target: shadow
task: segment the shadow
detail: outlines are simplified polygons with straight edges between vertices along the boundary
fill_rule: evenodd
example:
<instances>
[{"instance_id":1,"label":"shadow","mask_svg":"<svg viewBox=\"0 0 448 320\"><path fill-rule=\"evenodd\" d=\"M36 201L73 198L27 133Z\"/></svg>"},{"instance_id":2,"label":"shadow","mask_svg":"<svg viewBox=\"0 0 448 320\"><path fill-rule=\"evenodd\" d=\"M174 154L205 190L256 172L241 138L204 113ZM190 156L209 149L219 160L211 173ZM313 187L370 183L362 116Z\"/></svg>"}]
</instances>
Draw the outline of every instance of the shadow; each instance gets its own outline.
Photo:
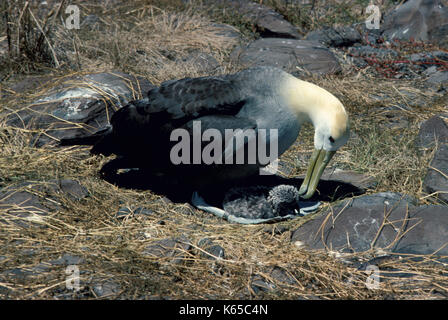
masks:
<instances>
[{"instance_id":1,"label":"shadow","mask_svg":"<svg viewBox=\"0 0 448 320\"><path fill-rule=\"evenodd\" d=\"M225 194L227 190L235 186L242 187L257 185L272 187L283 184L291 185L295 186L299 189L303 181L301 178L286 178L278 175L266 176L259 175L242 180L232 181L227 184L208 186L198 190L189 185L184 181L169 181L164 178L148 174L139 170L132 170L111 176L105 179L105 180L121 188L144 190L150 190L155 193L165 196L172 201L176 203L181 203L190 202L193 191L198 191L200 195L206 199L209 204L217 206L221 205ZM334 180L321 180L318 185L316 192L310 201L320 201L331 202L359 195L364 194L365 190L346 182Z\"/></svg>"}]
</instances>

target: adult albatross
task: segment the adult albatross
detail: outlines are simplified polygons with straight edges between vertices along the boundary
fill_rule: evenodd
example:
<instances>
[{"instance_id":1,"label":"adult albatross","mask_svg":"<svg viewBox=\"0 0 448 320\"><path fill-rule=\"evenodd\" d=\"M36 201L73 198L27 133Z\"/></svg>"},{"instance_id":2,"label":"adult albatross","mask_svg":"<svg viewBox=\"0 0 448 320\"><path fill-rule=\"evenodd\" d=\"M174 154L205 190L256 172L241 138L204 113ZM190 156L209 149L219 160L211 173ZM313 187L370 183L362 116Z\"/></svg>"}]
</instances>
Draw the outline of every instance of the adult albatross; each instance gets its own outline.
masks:
<instances>
[{"instance_id":1,"label":"adult albatross","mask_svg":"<svg viewBox=\"0 0 448 320\"><path fill-rule=\"evenodd\" d=\"M106 177L116 174L119 169L136 168L173 183L190 184L194 187L208 187L221 183L232 182L258 174L260 168L268 164L261 161L257 152L255 161L248 161L251 153L250 141L253 137L245 137L243 146L246 151L244 161L227 162L229 149L231 157L236 157L241 150L237 144L213 144L221 148L219 157L224 160L209 163L195 161L195 157L201 154L201 150L216 139L216 134L236 139L238 134L252 130L257 133L264 131L263 142L270 146L275 138L278 157L285 152L295 141L304 122L310 121L314 127L314 149L306 176L299 190L302 198L308 199L314 194L319 180L326 166L336 151L347 142L349 135L348 116L341 102L333 95L324 89L311 83L301 80L279 69L272 67L254 67L234 74L181 79L168 81L149 91L146 98L130 102L113 114L109 126L90 136L61 139L60 145L92 145L91 154L116 155L118 156L104 165L100 172ZM176 134L177 139L172 137L176 129L180 130L187 136L183 143L188 143L192 150L191 154L183 148L182 157L190 161L173 161L173 149L179 146L179 138L183 134ZM255 140L259 140L260 135L256 135ZM201 142L197 146L198 136ZM207 130L213 134L205 134Z\"/></svg>"}]
</instances>

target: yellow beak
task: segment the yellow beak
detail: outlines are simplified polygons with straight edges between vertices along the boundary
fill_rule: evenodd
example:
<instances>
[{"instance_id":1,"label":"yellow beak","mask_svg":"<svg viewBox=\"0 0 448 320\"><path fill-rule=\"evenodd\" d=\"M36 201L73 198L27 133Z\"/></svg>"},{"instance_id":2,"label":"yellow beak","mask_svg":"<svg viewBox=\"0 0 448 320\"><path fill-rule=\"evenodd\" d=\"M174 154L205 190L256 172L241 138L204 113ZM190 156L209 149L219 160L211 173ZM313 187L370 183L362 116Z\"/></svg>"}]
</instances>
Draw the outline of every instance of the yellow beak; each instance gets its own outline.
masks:
<instances>
[{"instance_id":1,"label":"yellow beak","mask_svg":"<svg viewBox=\"0 0 448 320\"><path fill-rule=\"evenodd\" d=\"M327 151L322 149L320 150L315 149L311 157L310 163L307 172L306 176L299 190L299 194L300 194L302 198L307 199L311 198L315 192L318 183L326 166L334 155L336 151Z\"/></svg>"}]
</instances>

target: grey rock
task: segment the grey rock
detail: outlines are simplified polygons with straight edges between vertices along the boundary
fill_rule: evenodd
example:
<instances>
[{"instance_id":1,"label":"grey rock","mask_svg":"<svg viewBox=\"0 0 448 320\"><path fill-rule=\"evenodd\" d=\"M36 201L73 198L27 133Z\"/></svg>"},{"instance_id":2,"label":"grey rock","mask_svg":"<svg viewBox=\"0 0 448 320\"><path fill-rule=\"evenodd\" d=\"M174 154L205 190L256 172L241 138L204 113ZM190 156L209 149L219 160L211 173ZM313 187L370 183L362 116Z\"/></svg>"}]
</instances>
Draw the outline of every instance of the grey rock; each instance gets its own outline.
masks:
<instances>
[{"instance_id":1,"label":"grey rock","mask_svg":"<svg viewBox=\"0 0 448 320\"><path fill-rule=\"evenodd\" d=\"M84 197L88 194L87 189L74 180L65 179L63 180L51 180L46 184L37 184L25 182L18 185L0 189L0 208L8 212L8 216L0 219L0 223L10 224L12 223L27 228L31 226L45 228L44 218L49 212L53 212L59 208L58 202L50 200L52 194L62 194L69 197L74 200L78 200Z\"/></svg>"},{"instance_id":2,"label":"grey rock","mask_svg":"<svg viewBox=\"0 0 448 320\"><path fill-rule=\"evenodd\" d=\"M284 17L279 13L265 5L249 1L233 0L228 0L223 3L232 6L235 10L255 26L262 37L270 37L291 38L300 39L301 37L297 30L297 28L283 18Z\"/></svg>"},{"instance_id":3,"label":"grey rock","mask_svg":"<svg viewBox=\"0 0 448 320\"><path fill-rule=\"evenodd\" d=\"M135 215L138 216L149 216L153 214L154 213L152 210L140 207L136 208L132 210L130 208L126 207L120 207L115 216L118 219L123 219L131 217Z\"/></svg>"},{"instance_id":4,"label":"grey rock","mask_svg":"<svg viewBox=\"0 0 448 320\"><path fill-rule=\"evenodd\" d=\"M431 84L436 85L444 84L448 84L448 71L437 71L429 76L429 77L426 81Z\"/></svg>"},{"instance_id":5,"label":"grey rock","mask_svg":"<svg viewBox=\"0 0 448 320\"><path fill-rule=\"evenodd\" d=\"M49 264L54 265L66 265L64 266L73 265L79 265L84 263L84 259L78 256L74 256L66 253L67 254L64 254L60 257L54 260L49 261Z\"/></svg>"},{"instance_id":6,"label":"grey rock","mask_svg":"<svg viewBox=\"0 0 448 320\"><path fill-rule=\"evenodd\" d=\"M348 52L356 57L365 57L372 58L376 57L382 59L390 58L394 58L398 56L397 52L391 49L374 47L366 45L362 46L358 46L350 47Z\"/></svg>"},{"instance_id":7,"label":"grey rock","mask_svg":"<svg viewBox=\"0 0 448 320\"><path fill-rule=\"evenodd\" d=\"M248 67L253 66L273 66L292 73L300 73L304 71L312 74L321 75L340 72L341 68L334 55L323 45L313 41L289 39L269 38L265 38L254 41L244 48L238 48L232 53L232 57L236 62Z\"/></svg>"},{"instance_id":8,"label":"grey rock","mask_svg":"<svg viewBox=\"0 0 448 320\"><path fill-rule=\"evenodd\" d=\"M212 23L212 26L216 28L217 28L216 33L219 36L224 36L228 38L239 39L241 39L241 34L237 28L233 26L227 24L217 23Z\"/></svg>"},{"instance_id":9,"label":"grey rock","mask_svg":"<svg viewBox=\"0 0 448 320\"><path fill-rule=\"evenodd\" d=\"M271 278L281 283L289 285L293 285L297 284L297 280L287 271L281 267L275 266L270 273Z\"/></svg>"},{"instance_id":10,"label":"grey rock","mask_svg":"<svg viewBox=\"0 0 448 320\"><path fill-rule=\"evenodd\" d=\"M437 144L448 143L448 127L442 119L438 116L434 116L429 119L423 122L420 127L419 132L416 139L416 147L419 149L426 149L434 147Z\"/></svg>"},{"instance_id":11,"label":"grey rock","mask_svg":"<svg viewBox=\"0 0 448 320\"><path fill-rule=\"evenodd\" d=\"M102 281L98 280L94 280L94 282L92 285L93 290L96 296L100 298L110 298L118 294L121 290L121 288L119 284L111 280L104 280Z\"/></svg>"},{"instance_id":12,"label":"grey rock","mask_svg":"<svg viewBox=\"0 0 448 320\"><path fill-rule=\"evenodd\" d=\"M9 113L6 118L9 125L17 127L23 127L30 129L45 130L46 135L37 134L33 142L35 146L40 146L59 139L88 134L108 124L110 117L116 110L130 101L146 95L149 89L153 87L147 80L118 72L100 73L74 77L66 79L62 84L54 88L47 94L17 112Z\"/></svg>"},{"instance_id":13,"label":"grey rock","mask_svg":"<svg viewBox=\"0 0 448 320\"><path fill-rule=\"evenodd\" d=\"M217 71L220 67L220 65L216 59L212 56L206 53L200 52L194 52L177 60L183 63L190 64L195 67L197 71L204 73L213 73Z\"/></svg>"},{"instance_id":14,"label":"grey rock","mask_svg":"<svg viewBox=\"0 0 448 320\"><path fill-rule=\"evenodd\" d=\"M201 252L200 251L200 256L203 258L212 260L223 259L225 258L225 250L220 245L216 244L211 240L208 238L204 238L200 240L199 239L198 245L201 249L205 251L207 253Z\"/></svg>"},{"instance_id":15,"label":"grey rock","mask_svg":"<svg viewBox=\"0 0 448 320\"><path fill-rule=\"evenodd\" d=\"M448 205L448 143L444 143L439 146L430 164L427 174L424 179L423 184L423 189L426 193L431 194L436 194L433 196Z\"/></svg>"},{"instance_id":16,"label":"grey rock","mask_svg":"<svg viewBox=\"0 0 448 320\"><path fill-rule=\"evenodd\" d=\"M47 187L47 191L59 194L64 194L74 200L79 200L89 195L88 190L77 181L69 179L63 179L59 180L53 179L49 181Z\"/></svg>"},{"instance_id":17,"label":"grey rock","mask_svg":"<svg viewBox=\"0 0 448 320\"><path fill-rule=\"evenodd\" d=\"M187 251L191 250L191 245L189 240L184 236L177 238L169 238L156 241L145 248L143 252L143 255L155 258L165 258L169 261L174 264L180 264L185 259Z\"/></svg>"},{"instance_id":18,"label":"grey rock","mask_svg":"<svg viewBox=\"0 0 448 320\"><path fill-rule=\"evenodd\" d=\"M256 275L252 277L251 286L251 288L255 294L258 294L262 292L268 292L273 290L274 288L275 290L275 285L269 282L259 275Z\"/></svg>"},{"instance_id":19,"label":"grey rock","mask_svg":"<svg viewBox=\"0 0 448 320\"><path fill-rule=\"evenodd\" d=\"M412 198L393 193L378 193L371 195L365 196L351 200L344 201L330 210L325 211L314 219L304 224L294 231L291 238L293 242L299 241L310 249L322 249L327 248L334 251L353 252L360 252L375 248L379 248L401 254L430 254L436 252L438 256L448 256L448 247L444 247L448 238L448 207L432 205L428 206L417 206L413 204ZM387 214L387 223L380 229L385 218Z\"/></svg>"},{"instance_id":20,"label":"grey rock","mask_svg":"<svg viewBox=\"0 0 448 320\"><path fill-rule=\"evenodd\" d=\"M384 22L381 26L381 30L383 31L383 35L389 39L398 39L409 40L412 38L415 40L424 40L440 41L446 39L448 33L441 33L440 29L448 24L448 8L444 6L440 0L410 0L394 9L385 16Z\"/></svg>"},{"instance_id":21,"label":"grey rock","mask_svg":"<svg viewBox=\"0 0 448 320\"><path fill-rule=\"evenodd\" d=\"M324 44L328 46L337 47L346 47L351 46L362 41L361 36L357 30L352 27L346 26L342 26L344 27L328 28L312 31L306 35L306 40L317 41Z\"/></svg>"}]
</instances>

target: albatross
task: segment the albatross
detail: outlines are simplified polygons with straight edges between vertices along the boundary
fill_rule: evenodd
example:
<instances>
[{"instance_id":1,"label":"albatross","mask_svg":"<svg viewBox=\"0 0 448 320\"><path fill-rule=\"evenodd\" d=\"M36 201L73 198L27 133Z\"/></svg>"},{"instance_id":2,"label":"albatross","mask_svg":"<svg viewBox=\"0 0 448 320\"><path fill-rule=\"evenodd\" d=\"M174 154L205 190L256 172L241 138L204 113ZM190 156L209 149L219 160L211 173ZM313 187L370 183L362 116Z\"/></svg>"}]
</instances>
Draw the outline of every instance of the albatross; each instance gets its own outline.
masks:
<instances>
[{"instance_id":1,"label":"albatross","mask_svg":"<svg viewBox=\"0 0 448 320\"><path fill-rule=\"evenodd\" d=\"M320 203L301 202L299 192L295 186L282 184L271 187L263 185L239 186L233 187L226 191L220 207L216 207L209 204L195 191L192 197L192 204L199 209L213 214L221 218L224 218L231 222L247 224L272 223L303 216L313 212L319 207Z\"/></svg>"},{"instance_id":2,"label":"albatross","mask_svg":"<svg viewBox=\"0 0 448 320\"><path fill-rule=\"evenodd\" d=\"M202 138L200 146L195 146L194 142L198 135L195 131L200 123L200 134L210 129L223 136L231 132L233 139L244 130L252 130L256 132L275 130L276 134L265 134L264 141L268 146L275 139L278 157L284 153L296 140L304 122L311 122L314 128L314 148L305 178L299 190L301 197L305 199L312 197L315 192L322 173L336 151L347 142L349 135L348 115L342 103L333 94L314 84L299 79L280 69L272 67L254 67L232 74L181 79L163 82L160 86L150 90L145 98L131 102L114 113L108 126L89 136L61 139L60 145L92 145L91 154L113 155L117 156L101 168L100 173L106 178L114 176L121 169L137 168L169 183L189 184L195 188L204 187L209 188L216 184L234 182L259 174L259 169L269 164L261 162L257 153L255 162L247 161L247 156L252 150L248 139L244 140L244 148L247 152L243 162L232 163L224 162L203 163L173 161L173 149L180 141L173 138L173 131L182 130L191 140L185 140L193 150L190 155L186 150L182 157L192 159L197 151L213 141L210 135ZM234 157L240 151L235 144L214 144L222 149L219 157L227 157L229 153Z\"/></svg>"}]
</instances>

